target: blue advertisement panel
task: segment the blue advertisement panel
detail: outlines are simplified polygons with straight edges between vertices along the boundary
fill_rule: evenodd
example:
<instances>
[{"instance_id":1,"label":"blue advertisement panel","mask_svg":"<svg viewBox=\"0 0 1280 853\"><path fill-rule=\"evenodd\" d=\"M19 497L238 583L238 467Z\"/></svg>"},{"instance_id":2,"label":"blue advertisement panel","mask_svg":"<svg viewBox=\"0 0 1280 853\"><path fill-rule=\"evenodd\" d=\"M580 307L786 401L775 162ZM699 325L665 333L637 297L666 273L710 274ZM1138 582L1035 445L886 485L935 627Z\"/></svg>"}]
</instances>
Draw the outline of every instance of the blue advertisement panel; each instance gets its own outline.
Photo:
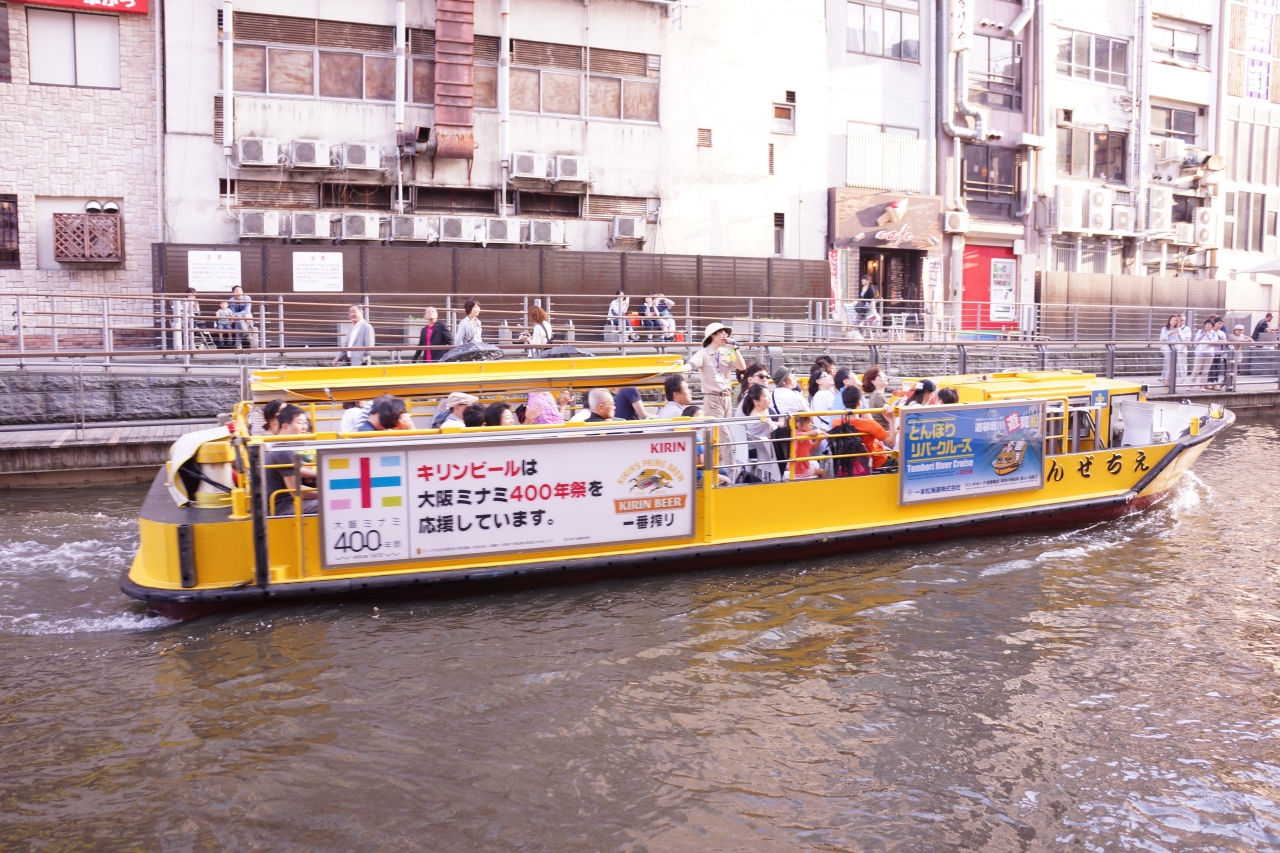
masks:
<instances>
[{"instance_id":1,"label":"blue advertisement panel","mask_svg":"<svg viewBox=\"0 0 1280 853\"><path fill-rule=\"evenodd\" d=\"M1044 486L1044 402L1023 403L953 405L903 409L899 438L901 469L900 503L907 504L1037 489Z\"/></svg>"}]
</instances>

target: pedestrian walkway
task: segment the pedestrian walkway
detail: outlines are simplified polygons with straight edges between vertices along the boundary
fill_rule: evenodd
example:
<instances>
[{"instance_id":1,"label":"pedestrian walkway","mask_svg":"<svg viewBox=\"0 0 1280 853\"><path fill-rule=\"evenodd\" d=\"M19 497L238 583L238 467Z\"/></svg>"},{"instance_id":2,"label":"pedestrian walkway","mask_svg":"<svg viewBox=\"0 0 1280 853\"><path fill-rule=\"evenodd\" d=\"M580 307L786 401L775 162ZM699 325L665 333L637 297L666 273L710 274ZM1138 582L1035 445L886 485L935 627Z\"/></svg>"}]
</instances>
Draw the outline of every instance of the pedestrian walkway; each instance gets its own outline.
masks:
<instances>
[{"instance_id":1,"label":"pedestrian walkway","mask_svg":"<svg viewBox=\"0 0 1280 853\"><path fill-rule=\"evenodd\" d=\"M166 460L170 446L184 434L216 424L186 422L139 426L115 425L103 427L10 430L0 431L0 489L69 487L74 486L118 484L149 481Z\"/></svg>"}]
</instances>

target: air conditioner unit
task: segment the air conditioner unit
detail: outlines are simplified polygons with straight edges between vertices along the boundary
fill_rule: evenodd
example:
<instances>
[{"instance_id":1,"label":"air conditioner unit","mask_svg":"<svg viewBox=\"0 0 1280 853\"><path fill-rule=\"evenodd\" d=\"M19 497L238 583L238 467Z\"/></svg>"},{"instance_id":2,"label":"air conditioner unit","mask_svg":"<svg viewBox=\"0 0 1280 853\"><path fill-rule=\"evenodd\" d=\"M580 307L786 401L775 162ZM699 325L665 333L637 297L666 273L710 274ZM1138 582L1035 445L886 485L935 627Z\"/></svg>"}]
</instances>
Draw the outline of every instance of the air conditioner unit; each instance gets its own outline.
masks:
<instances>
[{"instance_id":1,"label":"air conditioner unit","mask_svg":"<svg viewBox=\"0 0 1280 853\"><path fill-rule=\"evenodd\" d=\"M1160 162L1182 161L1186 158L1187 150L1187 146L1184 140L1177 138L1165 138L1159 144L1157 150L1157 157Z\"/></svg>"},{"instance_id":2,"label":"air conditioner unit","mask_svg":"<svg viewBox=\"0 0 1280 853\"><path fill-rule=\"evenodd\" d=\"M646 239L646 221L644 217L636 216L615 216L612 221L610 235L612 242L627 241L637 242Z\"/></svg>"},{"instance_id":3,"label":"air conditioner unit","mask_svg":"<svg viewBox=\"0 0 1280 853\"><path fill-rule=\"evenodd\" d=\"M469 243L480 242L485 233L485 224L483 218L466 216L441 216L439 226L439 241L444 242L464 242Z\"/></svg>"},{"instance_id":4,"label":"air conditioner unit","mask_svg":"<svg viewBox=\"0 0 1280 853\"><path fill-rule=\"evenodd\" d=\"M1061 232L1075 232L1081 230L1082 216L1082 208L1081 189L1077 184L1064 183L1056 186L1055 191L1055 222L1057 230Z\"/></svg>"},{"instance_id":5,"label":"air conditioner unit","mask_svg":"<svg viewBox=\"0 0 1280 853\"><path fill-rule=\"evenodd\" d=\"M292 217L291 236L296 239L328 239L332 237L331 225L334 214L324 212L297 212Z\"/></svg>"},{"instance_id":6,"label":"air conditioner unit","mask_svg":"<svg viewBox=\"0 0 1280 853\"><path fill-rule=\"evenodd\" d=\"M1147 229L1152 232L1165 233L1172 231L1172 215L1173 193L1171 188L1165 187L1150 187L1148 193L1147 220Z\"/></svg>"},{"instance_id":7,"label":"air conditioner unit","mask_svg":"<svg viewBox=\"0 0 1280 853\"><path fill-rule=\"evenodd\" d=\"M1122 205L1115 205L1112 209L1112 230L1117 232L1130 233L1134 231L1134 221L1135 211L1132 206Z\"/></svg>"},{"instance_id":8,"label":"air conditioner unit","mask_svg":"<svg viewBox=\"0 0 1280 853\"><path fill-rule=\"evenodd\" d=\"M290 168L305 168L328 169L332 167L329 143L317 140L294 140L290 142L289 161Z\"/></svg>"},{"instance_id":9,"label":"air conditioner unit","mask_svg":"<svg viewBox=\"0 0 1280 853\"><path fill-rule=\"evenodd\" d=\"M1175 223L1175 233L1174 242L1180 244L1193 244L1195 241L1195 226L1191 223Z\"/></svg>"},{"instance_id":10,"label":"air conditioner unit","mask_svg":"<svg viewBox=\"0 0 1280 853\"><path fill-rule=\"evenodd\" d=\"M490 218L485 221L485 238L483 242L490 243L520 243L520 220L504 218Z\"/></svg>"},{"instance_id":11,"label":"air conditioner unit","mask_svg":"<svg viewBox=\"0 0 1280 853\"><path fill-rule=\"evenodd\" d=\"M944 231L947 233L954 233L963 234L968 232L970 225L970 217L968 212L962 211L946 211L944 219Z\"/></svg>"},{"instance_id":12,"label":"air conditioner unit","mask_svg":"<svg viewBox=\"0 0 1280 853\"><path fill-rule=\"evenodd\" d=\"M1091 187L1088 191L1087 199L1088 203L1088 214L1087 229L1094 232L1110 230L1112 223L1112 216L1111 209L1115 202L1114 191L1106 187Z\"/></svg>"},{"instance_id":13,"label":"air conditioner unit","mask_svg":"<svg viewBox=\"0 0 1280 853\"><path fill-rule=\"evenodd\" d=\"M1058 108L1056 111L1056 123L1058 127L1066 127L1071 125L1073 121L1073 109Z\"/></svg>"},{"instance_id":14,"label":"air conditioner unit","mask_svg":"<svg viewBox=\"0 0 1280 853\"><path fill-rule=\"evenodd\" d=\"M391 220L391 240L434 241L439 240L439 217L411 215L392 215Z\"/></svg>"},{"instance_id":15,"label":"air conditioner unit","mask_svg":"<svg viewBox=\"0 0 1280 853\"><path fill-rule=\"evenodd\" d=\"M343 143L339 150L341 166L345 169L375 170L380 171L382 167L380 146L376 144L354 143Z\"/></svg>"},{"instance_id":16,"label":"air conditioner unit","mask_svg":"<svg viewBox=\"0 0 1280 853\"><path fill-rule=\"evenodd\" d=\"M341 219L342 239L371 240L377 240L381 239L380 229L381 215L376 213L343 213Z\"/></svg>"},{"instance_id":17,"label":"air conditioner unit","mask_svg":"<svg viewBox=\"0 0 1280 853\"><path fill-rule=\"evenodd\" d=\"M1199 207L1195 209L1194 224L1194 242L1198 245L1208 247L1217 247L1218 241L1217 214L1211 207Z\"/></svg>"},{"instance_id":18,"label":"air conditioner unit","mask_svg":"<svg viewBox=\"0 0 1280 853\"><path fill-rule=\"evenodd\" d=\"M516 178L547 180L551 178L550 165L546 156L525 152L517 152L511 155L511 167L510 171L511 177Z\"/></svg>"},{"instance_id":19,"label":"air conditioner unit","mask_svg":"<svg viewBox=\"0 0 1280 853\"><path fill-rule=\"evenodd\" d=\"M281 228L281 215L279 211L261 210L256 211L244 210L239 213L240 237L278 237L282 235Z\"/></svg>"},{"instance_id":20,"label":"air conditioner unit","mask_svg":"<svg viewBox=\"0 0 1280 853\"><path fill-rule=\"evenodd\" d=\"M583 157L571 156L557 156L555 162L556 181L563 182L578 182L585 183L589 181L589 172L587 159Z\"/></svg>"},{"instance_id":21,"label":"air conditioner unit","mask_svg":"<svg viewBox=\"0 0 1280 853\"><path fill-rule=\"evenodd\" d=\"M260 166L275 167L280 165L279 158L279 141L275 138L246 137L237 140L237 158L240 166Z\"/></svg>"},{"instance_id":22,"label":"air conditioner unit","mask_svg":"<svg viewBox=\"0 0 1280 853\"><path fill-rule=\"evenodd\" d=\"M564 223L556 220L530 220L528 224L528 233L527 242L534 244L564 244Z\"/></svg>"}]
</instances>

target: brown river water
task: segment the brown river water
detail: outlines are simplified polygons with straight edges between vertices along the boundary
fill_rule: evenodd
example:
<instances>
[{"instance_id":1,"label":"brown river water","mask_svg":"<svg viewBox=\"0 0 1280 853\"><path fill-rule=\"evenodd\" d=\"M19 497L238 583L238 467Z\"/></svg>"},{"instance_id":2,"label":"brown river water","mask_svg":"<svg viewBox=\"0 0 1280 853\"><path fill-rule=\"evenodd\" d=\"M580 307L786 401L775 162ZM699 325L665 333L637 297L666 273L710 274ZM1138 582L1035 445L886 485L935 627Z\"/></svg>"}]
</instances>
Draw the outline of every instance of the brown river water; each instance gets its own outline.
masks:
<instances>
[{"instance_id":1,"label":"brown river water","mask_svg":"<svg viewBox=\"0 0 1280 853\"><path fill-rule=\"evenodd\" d=\"M0 850L563 851L1280 850L1280 433L1274 418L1245 420L1208 450L1174 494L1143 515L1073 531L932 543L832 558L451 600L305 606L240 612L181 623L150 615L117 592L117 575L132 557L141 490L117 489L0 495Z\"/></svg>"}]
</instances>

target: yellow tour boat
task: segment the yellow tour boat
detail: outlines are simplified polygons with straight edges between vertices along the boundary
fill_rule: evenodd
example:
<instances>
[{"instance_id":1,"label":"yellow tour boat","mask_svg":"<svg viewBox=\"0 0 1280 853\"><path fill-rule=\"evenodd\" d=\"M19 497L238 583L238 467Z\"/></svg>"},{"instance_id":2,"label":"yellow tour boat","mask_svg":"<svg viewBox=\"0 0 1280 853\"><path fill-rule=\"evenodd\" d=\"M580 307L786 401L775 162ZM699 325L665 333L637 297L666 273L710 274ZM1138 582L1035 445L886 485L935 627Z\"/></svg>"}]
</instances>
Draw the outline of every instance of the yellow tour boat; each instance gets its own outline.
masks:
<instances>
[{"instance_id":1,"label":"yellow tour boat","mask_svg":"<svg viewBox=\"0 0 1280 853\"><path fill-rule=\"evenodd\" d=\"M539 393L583 392L596 387L660 389L664 379L685 369L678 355L652 355L277 370L255 372L229 426L192 433L176 442L140 511L140 545L120 588L162 614L184 619L231 606L303 600L471 592L551 581L575 581L800 557L947 537L1082 525L1140 510L1165 495L1234 416L1220 407L1146 401L1141 385L1073 371L931 377L958 392L958 404L900 408L896 448L873 446L875 474L830 476L874 467L839 465L832 452L850 442L781 440L772 430L793 415L751 430L752 418L615 421L465 428L423 428L454 391L516 405ZM341 433L342 404L388 394L404 401L418 428ZM298 404L310 418L306 434L261 435L259 406L273 399ZM829 475L791 478L789 461L815 463ZM269 473L282 468L292 486L268 492Z\"/></svg>"}]
</instances>

